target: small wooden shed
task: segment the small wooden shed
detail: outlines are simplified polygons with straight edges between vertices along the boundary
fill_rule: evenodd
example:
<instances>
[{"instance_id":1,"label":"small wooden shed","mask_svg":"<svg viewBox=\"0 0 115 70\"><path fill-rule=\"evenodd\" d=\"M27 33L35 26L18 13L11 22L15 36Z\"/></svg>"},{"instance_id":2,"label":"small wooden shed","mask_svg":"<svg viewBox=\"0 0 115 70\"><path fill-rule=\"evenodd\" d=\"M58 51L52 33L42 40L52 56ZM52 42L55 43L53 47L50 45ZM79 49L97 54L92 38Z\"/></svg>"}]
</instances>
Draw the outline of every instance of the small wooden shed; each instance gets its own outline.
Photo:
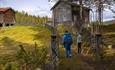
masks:
<instances>
[{"instance_id":1,"label":"small wooden shed","mask_svg":"<svg viewBox=\"0 0 115 70\"><path fill-rule=\"evenodd\" d=\"M53 10L53 16L55 25L56 24L65 23L63 24L70 23L75 23L79 25L80 19L79 20L80 14L80 5L79 5L75 2L71 1L73 0L70 1L64 0L60 0L50 9ZM84 19L83 23L86 24L90 23L89 22L89 19L90 9L86 7L83 7L83 21Z\"/></svg>"},{"instance_id":2,"label":"small wooden shed","mask_svg":"<svg viewBox=\"0 0 115 70\"><path fill-rule=\"evenodd\" d=\"M2 27L7 26L14 25L16 21L15 18L15 11L11 8L0 8L0 26Z\"/></svg>"}]
</instances>

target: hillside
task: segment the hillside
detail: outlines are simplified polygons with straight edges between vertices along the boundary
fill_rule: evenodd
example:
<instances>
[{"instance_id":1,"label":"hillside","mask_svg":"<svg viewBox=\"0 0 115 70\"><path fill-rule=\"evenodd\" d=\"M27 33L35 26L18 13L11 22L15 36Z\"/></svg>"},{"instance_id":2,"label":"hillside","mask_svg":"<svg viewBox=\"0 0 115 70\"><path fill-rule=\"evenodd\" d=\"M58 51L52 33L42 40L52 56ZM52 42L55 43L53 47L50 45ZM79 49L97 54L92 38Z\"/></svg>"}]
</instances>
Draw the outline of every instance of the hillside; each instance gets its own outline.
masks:
<instances>
[{"instance_id":1,"label":"hillside","mask_svg":"<svg viewBox=\"0 0 115 70\"><path fill-rule=\"evenodd\" d=\"M47 47L50 42L49 39L50 41L50 31L47 29L41 26L11 26L13 27L9 27L0 29L0 52L4 54L5 52L6 54L5 49L6 51L9 47L9 51L10 49L14 49L10 47L16 47L20 45L24 45L31 46L35 44L35 41L38 45L39 46L46 46L47 44Z\"/></svg>"},{"instance_id":2,"label":"hillside","mask_svg":"<svg viewBox=\"0 0 115 70\"><path fill-rule=\"evenodd\" d=\"M104 33L115 32L115 23L111 23L113 24L103 25L102 24L102 28Z\"/></svg>"},{"instance_id":3,"label":"hillside","mask_svg":"<svg viewBox=\"0 0 115 70\"><path fill-rule=\"evenodd\" d=\"M105 41L105 45L106 43L107 45L112 44L114 48L115 44L115 24L113 23L114 24L103 25L102 27L103 39Z\"/></svg>"},{"instance_id":4,"label":"hillside","mask_svg":"<svg viewBox=\"0 0 115 70\"><path fill-rule=\"evenodd\" d=\"M115 20L110 20L112 21L106 21L103 23L108 24L114 24L115 22Z\"/></svg>"}]
</instances>

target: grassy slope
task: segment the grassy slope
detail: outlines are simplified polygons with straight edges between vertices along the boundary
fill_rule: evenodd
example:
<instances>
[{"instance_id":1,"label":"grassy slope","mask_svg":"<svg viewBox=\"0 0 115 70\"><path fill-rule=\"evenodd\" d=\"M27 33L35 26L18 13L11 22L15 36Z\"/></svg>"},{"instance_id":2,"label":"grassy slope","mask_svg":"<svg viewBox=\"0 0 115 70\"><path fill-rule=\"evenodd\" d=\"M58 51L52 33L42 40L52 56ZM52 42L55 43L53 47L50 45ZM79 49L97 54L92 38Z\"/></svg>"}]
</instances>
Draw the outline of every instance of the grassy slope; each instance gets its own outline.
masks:
<instances>
[{"instance_id":1,"label":"grassy slope","mask_svg":"<svg viewBox=\"0 0 115 70\"><path fill-rule=\"evenodd\" d=\"M48 30L42 27L39 27L35 26L37 27L33 26L15 26L6 28L0 30L0 38L1 42L5 37L7 37L18 42L26 43L30 44L34 44L35 42L36 41L40 46L43 45L43 41L42 38L43 38L43 40L46 36L46 35L44 34L48 34L47 35L47 38L50 38L48 37L49 35L49 34ZM38 36L38 38L42 36L45 36L45 37L40 38L42 39L36 40L38 39L35 39L35 36Z\"/></svg>"},{"instance_id":2,"label":"grassy slope","mask_svg":"<svg viewBox=\"0 0 115 70\"><path fill-rule=\"evenodd\" d=\"M112 24L104 25L102 26L104 38L105 43L108 44L113 44L111 45L115 46L115 24L114 23Z\"/></svg>"},{"instance_id":3,"label":"grassy slope","mask_svg":"<svg viewBox=\"0 0 115 70\"><path fill-rule=\"evenodd\" d=\"M11 52L12 53L15 49L15 52L17 48L16 47L21 44L23 45L32 46L36 43L35 42L39 45L37 46L49 46L50 40L49 42L50 38L50 31L47 29L41 26L11 26L13 27L9 27L0 29L0 53L2 54L6 54Z\"/></svg>"}]
</instances>

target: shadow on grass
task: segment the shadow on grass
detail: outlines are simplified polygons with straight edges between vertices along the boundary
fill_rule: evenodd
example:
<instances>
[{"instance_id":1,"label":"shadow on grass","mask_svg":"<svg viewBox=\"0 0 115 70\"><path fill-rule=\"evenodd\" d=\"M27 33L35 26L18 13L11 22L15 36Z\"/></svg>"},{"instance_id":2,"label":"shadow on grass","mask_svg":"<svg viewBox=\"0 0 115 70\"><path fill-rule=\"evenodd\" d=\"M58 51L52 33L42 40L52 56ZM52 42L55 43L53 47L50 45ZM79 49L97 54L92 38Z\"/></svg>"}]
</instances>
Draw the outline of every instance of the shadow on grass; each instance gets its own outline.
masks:
<instances>
[{"instance_id":1,"label":"shadow on grass","mask_svg":"<svg viewBox=\"0 0 115 70\"><path fill-rule=\"evenodd\" d=\"M17 46L22 45L28 46L28 48L34 45L29 44L16 41L8 37L3 37L5 38L1 39L1 43L4 47L11 48L13 47L17 48Z\"/></svg>"},{"instance_id":2,"label":"shadow on grass","mask_svg":"<svg viewBox=\"0 0 115 70\"><path fill-rule=\"evenodd\" d=\"M46 58L48 53L47 52L47 48L45 47L41 47L40 49L39 45L35 44L36 45L32 45L28 44L15 41L8 37L6 37L1 40L2 44L4 47L1 49L0 50L2 52L4 52L4 54L0 54L0 66L1 64L6 65L12 62L17 63L15 64L19 64L19 62L24 61L25 63L22 64L22 65L27 63L25 62L27 60L25 59L30 59L27 64L28 64L32 66L28 67L35 67L33 66L31 64L32 64L38 67L40 66L41 67L42 65L42 69L40 70L42 70L47 66L44 67L42 63L47 59L49 58ZM20 45L24 46L23 47L23 49L20 48ZM45 66L45 63L44 64Z\"/></svg>"},{"instance_id":3,"label":"shadow on grass","mask_svg":"<svg viewBox=\"0 0 115 70\"><path fill-rule=\"evenodd\" d=\"M25 47L24 48L28 49L28 50L33 48L30 46L33 46L28 44L15 41L8 37L4 37L1 41L1 43L3 47L1 48L0 49L0 64L5 64L11 62L15 62L16 60L15 54L16 56L18 49L19 51L19 45L24 45Z\"/></svg>"},{"instance_id":4,"label":"shadow on grass","mask_svg":"<svg viewBox=\"0 0 115 70\"><path fill-rule=\"evenodd\" d=\"M51 38L50 40L51 35L50 30L43 26L39 25L37 26L32 27L29 29L33 29L32 30L37 32L37 33L33 35L33 39L36 40L40 40L43 44L47 46L48 44L49 46L50 42Z\"/></svg>"}]
</instances>

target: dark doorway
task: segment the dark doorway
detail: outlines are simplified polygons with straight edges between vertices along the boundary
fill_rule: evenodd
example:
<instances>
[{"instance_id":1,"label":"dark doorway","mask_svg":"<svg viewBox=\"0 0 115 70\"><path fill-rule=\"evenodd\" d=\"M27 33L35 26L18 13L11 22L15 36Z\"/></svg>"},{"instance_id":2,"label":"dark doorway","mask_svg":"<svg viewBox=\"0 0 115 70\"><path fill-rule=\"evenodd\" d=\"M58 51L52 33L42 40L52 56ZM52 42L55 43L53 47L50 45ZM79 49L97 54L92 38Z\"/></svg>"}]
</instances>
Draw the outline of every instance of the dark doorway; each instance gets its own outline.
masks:
<instances>
[{"instance_id":1,"label":"dark doorway","mask_svg":"<svg viewBox=\"0 0 115 70\"><path fill-rule=\"evenodd\" d=\"M2 27L2 23L0 23L0 27Z\"/></svg>"}]
</instances>

